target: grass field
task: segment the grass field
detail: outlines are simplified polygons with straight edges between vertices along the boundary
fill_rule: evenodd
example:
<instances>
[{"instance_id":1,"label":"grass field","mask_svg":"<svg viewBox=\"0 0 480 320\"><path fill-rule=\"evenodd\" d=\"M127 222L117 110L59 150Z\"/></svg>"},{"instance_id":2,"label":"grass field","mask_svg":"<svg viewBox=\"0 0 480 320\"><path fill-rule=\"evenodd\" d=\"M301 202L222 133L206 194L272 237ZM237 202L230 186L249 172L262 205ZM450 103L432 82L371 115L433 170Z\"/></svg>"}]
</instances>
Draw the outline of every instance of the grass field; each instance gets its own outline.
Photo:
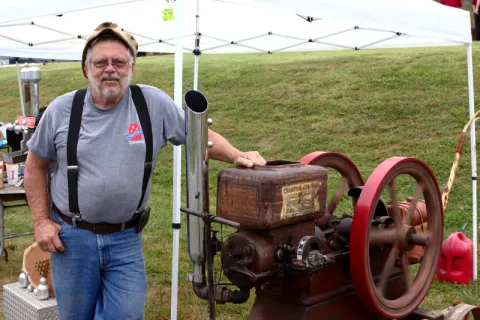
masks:
<instances>
[{"instance_id":1,"label":"grass field","mask_svg":"<svg viewBox=\"0 0 480 320\"><path fill-rule=\"evenodd\" d=\"M203 92L209 101L210 115L214 122L213 129L221 133L241 150L258 150L268 160L280 159L295 160L312 151L335 151L343 153L355 162L365 179L384 160L393 156L410 156L422 159L432 168L442 189L447 181L459 134L469 117L468 106L466 47L443 47L439 48L289 53L276 54L210 55L200 56L199 90ZM146 319L168 319L170 315L171 255L172 241L171 222L172 200L172 149L169 145L160 154L157 168L154 173L150 204L154 213L144 233L144 244L149 285L146 309ZM470 149L468 140L445 214L445 235L458 231L465 222L469 223L466 234L472 236L472 206ZM40 88L40 105L45 105L59 95L88 85L81 72L79 63L53 63L43 67ZM178 315L180 319L207 319L207 303L197 298L185 278L192 268L187 252L186 227L181 230ZM133 82L157 86L173 96L173 56L139 58L137 63ZM457 301L480 305L479 286L478 282L463 286L435 282L423 304L425 308L442 309ZM0 68L0 121L11 121L20 111L15 68ZM19 274L23 250L34 241L32 236L6 241L10 259L8 265L0 261L0 285L15 281ZM6 211L6 234L31 230L32 226L27 209L17 208ZM252 304L254 295L252 290L252 298L244 305L222 305L217 307L217 319L245 319ZM215 212L216 173L226 164L211 162L210 183L211 211ZM193 81L193 57L185 55L184 72L184 90L191 89ZM474 61L475 83L480 85L480 46L474 44ZM4 312L0 310L0 320Z\"/></svg>"}]
</instances>

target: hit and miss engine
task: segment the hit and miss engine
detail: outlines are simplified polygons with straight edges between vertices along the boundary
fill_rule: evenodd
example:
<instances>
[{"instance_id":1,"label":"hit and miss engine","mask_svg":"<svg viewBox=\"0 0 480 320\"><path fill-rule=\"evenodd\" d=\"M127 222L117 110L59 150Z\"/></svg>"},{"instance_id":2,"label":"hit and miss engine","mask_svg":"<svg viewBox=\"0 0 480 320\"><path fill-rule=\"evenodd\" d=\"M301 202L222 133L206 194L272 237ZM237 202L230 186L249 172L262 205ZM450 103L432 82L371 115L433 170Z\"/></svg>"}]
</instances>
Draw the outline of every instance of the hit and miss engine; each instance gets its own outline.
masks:
<instances>
[{"instance_id":1,"label":"hit and miss engine","mask_svg":"<svg viewBox=\"0 0 480 320\"><path fill-rule=\"evenodd\" d=\"M206 133L206 127L193 120L206 114L206 101L197 91L186 95L187 108L193 104L204 106L187 115L187 133L196 133L196 142L187 143L187 175L189 209L184 211L198 216L189 215L189 252L194 264L193 284L195 292L201 297L219 303L229 302L241 303L247 300L251 289L256 288L256 299L249 319L377 319L406 317L415 310L426 295L434 277L443 235L443 211L439 188L432 171L421 160L410 158L390 158L379 165L365 183L357 168L351 160L338 153L315 152L303 157L299 162L275 161L252 168L230 168L221 170L218 176L216 217L208 214L208 185L207 181L208 161L205 150L208 145L205 139L197 142L201 132ZM211 259L216 251L220 251L223 272L232 284L240 289L234 291L224 286L214 286ZM210 224L213 220L239 229L222 242L211 234ZM336 189L328 188L329 181L327 169L341 176ZM345 196L350 198L349 212L336 213L337 205ZM207 265L209 284L205 279L205 261Z\"/></svg>"}]
</instances>

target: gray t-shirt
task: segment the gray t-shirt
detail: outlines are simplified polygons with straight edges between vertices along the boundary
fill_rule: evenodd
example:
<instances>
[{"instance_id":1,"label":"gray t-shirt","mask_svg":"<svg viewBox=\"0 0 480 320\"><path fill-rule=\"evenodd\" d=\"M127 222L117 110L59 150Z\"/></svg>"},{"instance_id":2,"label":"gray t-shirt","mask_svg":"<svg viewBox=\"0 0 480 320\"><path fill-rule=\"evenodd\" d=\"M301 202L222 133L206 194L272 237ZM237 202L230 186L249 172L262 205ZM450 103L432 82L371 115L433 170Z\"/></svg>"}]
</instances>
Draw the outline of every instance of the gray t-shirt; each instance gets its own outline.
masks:
<instances>
[{"instance_id":1,"label":"gray t-shirt","mask_svg":"<svg viewBox=\"0 0 480 320\"><path fill-rule=\"evenodd\" d=\"M146 147L137 112L129 88L119 104L105 111L93 105L90 86L86 95L77 150L78 166L78 198L79 208L83 219L91 223L122 223L132 218L141 196ZM47 108L33 136L27 144L29 150L41 159L56 160L57 165L51 180L51 197L58 209L66 215L73 216L69 209L67 173L67 157L66 152L68 131L74 91L57 98ZM153 130L153 168L155 168L157 155L167 142L179 145L185 143L185 124L183 112L172 100L169 96L159 89L150 86L140 85L148 107ZM142 207L148 202L151 184L150 179Z\"/></svg>"}]
</instances>

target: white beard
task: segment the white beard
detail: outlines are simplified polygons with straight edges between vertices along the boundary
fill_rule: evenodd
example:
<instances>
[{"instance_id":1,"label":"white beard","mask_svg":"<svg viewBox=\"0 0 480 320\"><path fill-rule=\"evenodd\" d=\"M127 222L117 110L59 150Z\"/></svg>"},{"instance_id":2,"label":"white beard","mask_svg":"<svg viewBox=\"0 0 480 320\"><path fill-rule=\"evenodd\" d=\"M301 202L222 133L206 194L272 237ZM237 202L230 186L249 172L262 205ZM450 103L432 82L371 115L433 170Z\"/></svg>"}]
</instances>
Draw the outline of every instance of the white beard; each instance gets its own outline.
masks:
<instances>
[{"instance_id":1,"label":"white beard","mask_svg":"<svg viewBox=\"0 0 480 320\"><path fill-rule=\"evenodd\" d=\"M131 81L132 75L132 68L129 68L128 74L126 78L120 79L120 76L116 73L104 73L98 78L94 78L91 74L90 69L88 75L88 79L92 87L98 92L105 98L118 96L128 87ZM114 79L121 80L119 81L120 86L116 89L101 89L103 79Z\"/></svg>"}]
</instances>

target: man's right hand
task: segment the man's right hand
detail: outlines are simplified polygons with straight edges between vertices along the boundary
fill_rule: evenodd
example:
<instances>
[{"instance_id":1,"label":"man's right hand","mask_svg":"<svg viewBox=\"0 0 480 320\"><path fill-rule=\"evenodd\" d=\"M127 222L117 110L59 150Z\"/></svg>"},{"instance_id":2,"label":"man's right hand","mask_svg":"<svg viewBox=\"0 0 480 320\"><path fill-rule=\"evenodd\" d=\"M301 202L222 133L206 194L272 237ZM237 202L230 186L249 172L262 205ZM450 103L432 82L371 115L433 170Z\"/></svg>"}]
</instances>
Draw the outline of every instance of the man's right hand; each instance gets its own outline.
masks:
<instances>
[{"instance_id":1,"label":"man's right hand","mask_svg":"<svg viewBox=\"0 0 480 320\"><path fill-rule=\"evenodd\" d=\"M63 252L65 249L58 235L60 230L61 226L57 223L48 218L35 223L35 237L36 241L39 246L43 251L52 252Z\"/></svg>"}]
</instances>

